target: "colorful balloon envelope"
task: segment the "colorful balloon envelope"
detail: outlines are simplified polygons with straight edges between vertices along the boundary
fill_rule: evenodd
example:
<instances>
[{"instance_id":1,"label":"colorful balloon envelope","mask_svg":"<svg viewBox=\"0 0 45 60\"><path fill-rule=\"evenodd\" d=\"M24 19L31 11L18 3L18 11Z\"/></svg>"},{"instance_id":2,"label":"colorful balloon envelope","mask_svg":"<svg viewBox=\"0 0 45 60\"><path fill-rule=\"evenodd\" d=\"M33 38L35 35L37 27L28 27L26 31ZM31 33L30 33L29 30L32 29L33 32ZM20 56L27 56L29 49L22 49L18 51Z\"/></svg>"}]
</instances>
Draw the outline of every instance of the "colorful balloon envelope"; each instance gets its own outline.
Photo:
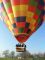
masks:
<instances>
[{"instance_id":1,"label":"colorful balloon envelope","mask_svg":"<svg viewBox=\"0 0 45 60\"><path fill-rule=\"evenodd\" d=\"M28 38L40 27L43 21L43 12L44 14L43 9L43 4L44 6L43 0L0 0L0 12L2 15L2 17L4 21L8 27L11 32L12 32L15 37L20 43L25 43L23 42L27 41Z\"/></svg>"}]
</instances>

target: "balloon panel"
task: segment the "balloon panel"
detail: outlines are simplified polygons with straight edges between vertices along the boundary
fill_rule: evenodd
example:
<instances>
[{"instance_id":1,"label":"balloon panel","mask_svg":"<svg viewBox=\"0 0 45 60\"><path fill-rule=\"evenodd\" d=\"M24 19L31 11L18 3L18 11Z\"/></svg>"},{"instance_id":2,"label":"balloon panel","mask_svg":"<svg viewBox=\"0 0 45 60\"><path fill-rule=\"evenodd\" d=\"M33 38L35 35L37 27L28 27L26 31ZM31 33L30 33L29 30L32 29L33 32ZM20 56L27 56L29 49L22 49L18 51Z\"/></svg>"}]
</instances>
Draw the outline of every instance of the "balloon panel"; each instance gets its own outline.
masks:
<instances>
[{"instance_id":1,"label":"balloon panel","mask_svg":"<svg viewBox=\"0 0 45 60\"><path fill-rule=\"evenodd\" d=\"M3 0L0 0L0 4L2 1Z\"/></svg>"},{"instance_id":2,"label":"balloon panel","mask_svg":"<svg viewBox=\"0 0 45 60\"><path fill-rule=\"evenodd\" d=\"M3 3L6 11L11 23L12 25L15 21L14 20L14 18L12 10L11 4L10 0L3 0Z\"/></svg>"},{"instance_id":3,"label":"balloon panel","mask_svg":"<svg viewBox=\"0 0 45 60\"><path fill-rule=\"evenodd\" d=\"M2 0L3 4L4 5L5 11L6 12L6 15L4 14L4 16L8 16L8 20L7 21L10 21L11 24L11 29L13 31L14 35L16 38L20 43L23 43L24 42L27 41L28 37L31 36L40 27L43 21L43 5L44 5L43 0ZM7 25L8 25L8 22ZM4 10L3 11L4 11ZM4 13L4 12L3 12ZM7 19L7 18L6 19ZM5 19L4 19L5 20ZM9 25L10 26L10 25ZM12 29L13 28L13 29Z\"/></svg>"},{"instance_id":4,"label":"balloon panel","mask_svg":"<svg viewBox=\"0 0 45 60\"><path fill-rule=\"evenodd\" d=\"M0 19L4 21L6 24L6 25L13 34L12 30L13 28L9 19L6 12L2 2L0 4Z\"/></svg>"}]
</instances>

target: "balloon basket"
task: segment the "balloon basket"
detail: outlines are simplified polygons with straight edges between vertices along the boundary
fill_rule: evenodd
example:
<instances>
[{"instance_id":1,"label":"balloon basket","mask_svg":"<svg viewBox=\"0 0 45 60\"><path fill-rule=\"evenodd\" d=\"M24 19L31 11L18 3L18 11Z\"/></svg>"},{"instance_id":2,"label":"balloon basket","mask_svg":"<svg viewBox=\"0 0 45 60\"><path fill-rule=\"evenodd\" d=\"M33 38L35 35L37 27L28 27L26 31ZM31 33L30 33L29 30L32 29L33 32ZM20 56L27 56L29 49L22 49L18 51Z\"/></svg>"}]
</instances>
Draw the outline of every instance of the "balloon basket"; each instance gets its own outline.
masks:
<instances>
[{"instance_id":1,"label":"balloon basket","mask_svg":"<svg viewBox=\"0 0 45 60\"><path fill-rule=\"evenodd\" d=\"M26 45L24 44L17 44L16 47L16 51L19 52L25 52L26 50Z\"/></svg>"}]
</instances>

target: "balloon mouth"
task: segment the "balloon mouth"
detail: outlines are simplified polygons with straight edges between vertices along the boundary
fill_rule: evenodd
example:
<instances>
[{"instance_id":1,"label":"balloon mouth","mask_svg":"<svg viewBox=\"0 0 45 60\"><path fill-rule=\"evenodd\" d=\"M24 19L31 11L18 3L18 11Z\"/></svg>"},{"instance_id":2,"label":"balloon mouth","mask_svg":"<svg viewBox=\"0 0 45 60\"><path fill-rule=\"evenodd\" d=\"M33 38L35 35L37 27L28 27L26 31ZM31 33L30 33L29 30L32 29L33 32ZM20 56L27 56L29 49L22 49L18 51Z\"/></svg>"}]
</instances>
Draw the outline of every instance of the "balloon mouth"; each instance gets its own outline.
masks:
<instances>
[{"instance_id":1,"label":"balloon mouth","mask_svg":"<svg viewBox=\"0 0 45 60\"><path fill-rule=\"evenodd\" d=\"M22 43L26 42L29 36L29 34L21 34L16 36L15 35L16 39L20 42L18 43Z\"/></svg>"}]
</instances>

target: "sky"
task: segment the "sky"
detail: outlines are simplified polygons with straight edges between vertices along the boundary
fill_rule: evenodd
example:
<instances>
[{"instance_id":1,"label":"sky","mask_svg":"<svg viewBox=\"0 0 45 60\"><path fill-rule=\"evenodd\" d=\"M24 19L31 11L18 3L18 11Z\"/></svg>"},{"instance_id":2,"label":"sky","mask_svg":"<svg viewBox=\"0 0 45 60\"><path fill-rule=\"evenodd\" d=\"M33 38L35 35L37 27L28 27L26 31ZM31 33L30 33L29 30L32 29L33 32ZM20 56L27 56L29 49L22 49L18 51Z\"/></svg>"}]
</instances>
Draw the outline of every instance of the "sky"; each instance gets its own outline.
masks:
<instances>
[{"instance_id":1,"label":"sky","mask_svg":"<svg viewBox=\"0 0 45 60\"><path fill-rule=\"evenodd\" d=\"M42 26L34 33L33 33L25 43L27 47L27 49L30 53L34 54L35 53L44 53L45 51L45 22L43 22ZM18 42L14 37L10 31L8 29L4 23L4 21L3 23L0 19L0 53L5 50L10 50L10 51L14 50L16 53L15 47L17 43L18 45Z\"/></svg>"}]
</instances>

